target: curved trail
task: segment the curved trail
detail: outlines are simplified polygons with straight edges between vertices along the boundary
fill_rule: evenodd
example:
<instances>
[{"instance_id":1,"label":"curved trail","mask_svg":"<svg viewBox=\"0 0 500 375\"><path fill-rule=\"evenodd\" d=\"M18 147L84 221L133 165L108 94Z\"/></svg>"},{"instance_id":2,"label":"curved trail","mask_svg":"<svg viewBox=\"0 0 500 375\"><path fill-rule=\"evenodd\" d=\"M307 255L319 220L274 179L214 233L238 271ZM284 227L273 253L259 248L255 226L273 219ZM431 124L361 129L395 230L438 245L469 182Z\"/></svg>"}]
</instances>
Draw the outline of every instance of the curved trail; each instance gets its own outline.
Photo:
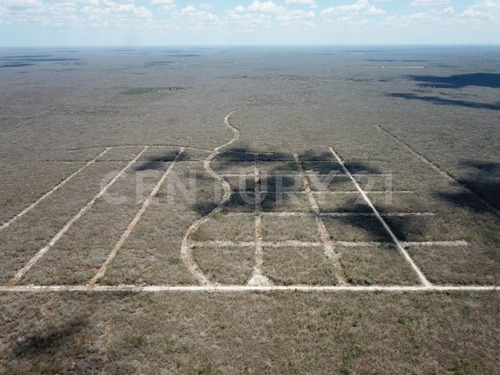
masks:
<instances>
[{"instance_id":1,"label":"curved trail","mask_svg":"<svg viewBox=\"0 0 500 375\"><path fill-rule=\"evenodd\" d=\"M239 130L232 126L229 122L230 116L241 109L238 109L231 112L225 116L224 121L225 126L229 128L234 134L232 139L226 143L215 148L204 160L204 168L212 177L221 183L224 191L223 197L221 201L210 213L194 222L188 229L184 238L183 238L181 250L181 258L190 271L200 283L202 285L206 286L215 285L203 272L199 267L193 258L191 248L188 246L192 236L210 217L220 212L223 208L224 204L228 202L231 196L231 188L227 180L216 173L211 166L211 161L219 154L221 150L238 140L240 136Z\"/></svg>"}]
</instances>

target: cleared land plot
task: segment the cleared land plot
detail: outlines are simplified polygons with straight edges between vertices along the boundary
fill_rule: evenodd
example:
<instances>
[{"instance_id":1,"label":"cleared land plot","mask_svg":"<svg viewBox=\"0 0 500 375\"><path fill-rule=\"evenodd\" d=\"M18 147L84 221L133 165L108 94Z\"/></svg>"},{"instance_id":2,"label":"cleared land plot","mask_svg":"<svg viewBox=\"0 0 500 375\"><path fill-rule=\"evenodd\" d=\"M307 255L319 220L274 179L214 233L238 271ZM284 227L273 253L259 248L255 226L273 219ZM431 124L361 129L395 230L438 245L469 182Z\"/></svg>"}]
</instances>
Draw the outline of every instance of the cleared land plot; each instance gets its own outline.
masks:
<instances>
[{"instance_id":1,"label":"cleared land plot","mask_svg":"<svg viewBox=\"0 0 500 375\"><path fill-rule=\"evenodd\" d=\"M317 173L311 172L306 172L311 190L316 191L331 191L335 192L342 191L356 191L356 187L348 176L344 174L335 172L329 175L328 173L324 174Z\"/></svg>"},{"instance_id":2,"label":"cleared land plot","mask_svg":"<svg viewBox=\"0 0 500 375\"><path fill-rule=\"evenodd\" d=\"M226 240L237 241L253 241L254 239L255 231L253 218L248 218L244 216L236 216L219 215L208 219L192 237L193 241L222 241Z\"/></svg>"},{"instance_id":3,"label":"cleared land plot","mask_svg":"<svg viewBox=\"0 0 500 375\"><path fill-rule=\"evenodd\" d=\"M340 262L346 278L349 284L354 285L418 285L418 280L414 272L398 251L395 246L391 244L385 245L377 245L358 247L336 247L334 250L340 254Z\"/></svg>"},{"instance_id":4,"label":"cleared land plot","mask_svg":"<svg viewBox=\"0 0 500 375\"><path fill-rule=\"evenodd\" d=\"M299 171L295 161L293 160L280 160L278 161L274 160L268 161L264 161L258 160L257 165L261 173L265 174L269 174L276 173L284 175L289 174L295 174Z\"/></svg>"},{"instance_id":5,"label":"cleared land plot","mask_svg":"<svg viewBox=\"0 0 500 375\"><path fill-rule=\"evenodd\" d=\"M251 213L255 212L255 202L256 200L254 191L234 191L231 195L230 199L226 203L223 207L222 214Z\"/></svg>"},{"instance_id":6,"label":"cleared land plot","mask_svg":"<svg viewBox=\"0 0 500 375\"><path fill-rule=\"evenodd\" d=\"M414 241L450 241L463 240L465 235L467 238L467 223L463 222L461 223L452 216L445 217L441 216L425 216L421 217L387 217L386 221L393 230L395 234L400 240L413 242Z\"/></svg>"},{"instance_id":7,"label":"cleared land plot","mask_svg":"<svg viewBox=\"0 0 500 375\"><path fill-rule=\"evenodd\" d=\"M254 173L254 169L255 165L254 161L248 162L242 161L220 160L215 158L211 165L212 169L217 172L217 174L221 175L230 174L246 174L251 175Z\"/></svg>"},{"instance_id":8,"label":"cleared land plot","mask_svg":"<svg viewBox=\"0 0 500 375\"><path fill-rule=\"evenodd\" d=\"M334 266L331 261L325 257L323 246L306 247L302 246L287 246L283 247L264 247L263 252L263 274L269 278L276 285L337 285L337 279Z\"/></svg>"},{"instance_id":9,"label":"cleared land plot","mask_svg":"<svg viewBox=\"0 0 500 375\"><path fill-rule=\"evenodd\" d=\"M398 191L417 191L422 190L429 193L430 192L443 189L449 189L450 185L448 181L443 180L442 176L428 169L425 173L405 174L388 173L374 174L357 174L353 175L355 179L366 192L373 191L389 191L393 190Z\"/></svg>"},{"instance_id":10,"label":"cleared land plot","mask_svg":"<svg viewBox=\"0 0 500 375\"><path fill-rule=\"evenodd\" d=\"M3 256L3 260L0 265L1 269L0 282L7 283L15 274L19 270L65 226L68 221L100 191L102 180L108 182L122 168L126 166L126 162L116 163L99 162L94 164L78 175L63 187L42 202L35 208L14 224L5 229L0 236L0 245Z\"/></svg>"},{"instance_id":11,"label":"cleared land plot","mask_svg":"<svg viewBox=\"0 0 500 375\"><path fill-rule=\"evenodd\" d=\"M175 161L179 161L188 160L188 155L183 152L179 157L177 156L179 152L179 147L174 148L170 146L149 146L147 150L142 154L138 160L138 165L135 169L139 171L142 170L155 170L156 165L161 166L161 163L166 163Z\"/></svg>"},{"instance_id":12,"label":"cleared land plot","mask_svg":"<svg viewBox=\"0 0 500 375\"><path fill-rule=\"evenodd\" d=\"M216 206L216 202L211 182L202 173L203 165L178 162L174 166L171 172L157 194L158 200L148 208L113 261L108 267L106 273L99 283L105 285L133 284L138 285L196 285L196 280L182 262L180 251L182 240L189 225L198 218L204 215ZM210 237L216 236L213 232L202 230L201 235L205 234ZM253 226L246 235L253 240ZM224 236L223 230L217 228L217 233ZM231 225L229 221L225 219L224 224ZM191 183L195 175L195 184Z\"/></svg>"},{"instance_id":13,"label":"cleared land plot","mask_svg":"<svg viewBox=\"0 0 500 375\"><path fill-rule=\"evenodd\" d=\"M251 278L254 264L254 248L251 246L239 246L235 247L227 246L197 246L193 246L193 256L198 265L211 281L224 285L243 285Z\"/></svg>"},{"instance_id":14,"label":"cleared land plot","mask_svg":"<svg viewBox=\"0 0 500 375\"><path fill-rule=\"evenodd\" d=\"M143 286L152 285L196 285L196 280L184 265L180 256L181 239L175 239L171 240L169 230L153 221L152 215L148 215L143 224L138 224L133 234L124 245L108 268L104 276L98 281L98 285L139 285Z\"/></svg>"},{"instance_id":15,"label":"cleared land plot","mask_svg":"<svg viewBox=\"0 0 500 375\"><path fill-rule=\"evenodd\" d=\"M186 161L184 162L193 161L201 161L203 160L210 154L211 150L205 150L197 148L186 147L186 148L183 154L183 158L177 162L181 162ZM154 147L153 150L155 149Z\"/></svg>"},{"instance_id":16,"label":"cleared land plot","mask_svg":"<svg viewBox=\"0 0 500 375\"><path fill-rule=\"evenodd\" d=\"M252 191L252 193L255 189L255 177L252 175L238 175L236 176L227 176L223 177L229 182L230 186L233 191Z\"/></svg>"},{"instance_id":17,"label":"cleared land plot","mask_svg":"<svg viewBox=\"0 0 500 375\"><path fill-rule=\"evenodd\" d=\"M372 209L368 206L362 196L357 192L350 193L344 194L326 194L322 192L316 192L314 195L318 204L321 213L336 212L342 212L365 213L373 213Z\"/></svg>"},{"instance_id":18,"label":"cleared land plot","mask_svg":"<svg viewBox=\"0 0 500 375\"><path fill-rule=\"evenodd\" d=\"M262 201L261 206L263 212L311 212L311 208L310 203L307 196L298 192L289 192L283 191L275 192L269 191L266 193L262 193L261 196Z\"/></svg>"},{"instance_id":19,"label":"cleared land plot","mask_svg":"<svg viewBox=\"0 0 500 375\"><path fill-rule=\"evenodd\" d=\"M36 265L32 268L22 282L26 284L40 284L44 285L57 284L85 284L94 276L104 262L124 231L130 223L162 174L166 171L170 163L156 161L152 162L148 159L140 161L108 190L108 194L97 202ZM145 171L145 165L151 168L150 172L156 172L153 178L141 177L141 194L138 194L137 173Z\"/></svg>"},{"instance_id":20,"label":"cleared land plot","mask_svg":"<svg viewBox=\"0 0 500 375\"><path fill-rule=\"evenodd\" d=\"M273 242L277 241L294 240L309 242L315 242L320 240L316 222L312 216L285 216L287 217L264 215L262 218L262 228L263 240Z\"/></svg>"},{"instance_id":21,"label":"cleared land plot","mask_svg":"<svg viewBox=\"0 0 500 375\"><path fill-rule=\"evenodd\" d=\"M335 218L328 217L324 217L323 220L330 236L333 241L371 242L392 242L392 241L387 232L380 222L374 217L352 216Z\"/></svg>"},{"instance_id":22,"label":"cleared land plot","mask_svg":"<svg viewBox=\"0 0 500 375\"><path fill-rule=\"evenodd\" d=\"M306 192L295 162L286 158L278 161L269 154L265 161L256 163L254 154L239 153L235 158L237 163L220 163L232 168L228 178L234 181L245 178L254 191L234 191L220 214L205 221L192 236L191 241L209 244L239 242L252 243L255 239L255 175L247 171L257 166L259 173L260 207L262 211L262 238L264 242L298 241L320 245L320 239L309 196ZM150 190L176 157L178 150L169 146L159 147L155 146L144 150L134 166L134 173L130 173L116 183L108 192L108 200L98 200L95 205L44 258L34 265L21 283L43 285L85 284L96 272ZM335 242L370 243L393 242L390 237L357 190L348 190L357 187L337 170L341 164L324 160L326 156L306 156L301 165L310 167L306 175L310 184L317 188L311 194L317 202L331 240ZM390 215L385 219L399 240L408 242L459 241L465 238L456 235L456 225L470 226L468 215L462 215L459 223L446 211L446 207L434 196L424 190L412 191L367 191L367 195L381 213ZM165 257L144 238L134 239L135 228L111 263L107 274L99 282L103 285L135 284L140 285L155 285L154 280L163 280L168 285L188 285L194 281L185 270L171 271L172 277L157 277L153 271L163 262L166 268L182 268L183 264L175 249L182 237L181 233L174 238L164 239L161 247L172 255ZM199 215L206 215L216 206L222 195L220 184L204 170L199 162L183 155L179 158L177 172L159 190L151 209L156 209L159 216L152 228L158 228L160 221L167 229L173 225L166 218L173 218L169 210L195 209ZM402 258L388 247L377 248L374 243L374 251L370 252L358 245L340 251L346 279L351 285L415 285L415 278L400 270L397 264ZM224 256L196 251L193 258L203 267L211 270L209 277L222 284L229 284L248 279L248 275L237 278L234 270L217 268L217 262L223 262ZM106 156L114 166L142 149L137 147L112 148ZM248 272L251 268L250 252L245 252L237 246L232 252L224 253L249 264L240 266ZM384 264L396 263L390 272L381 273L377 260ZM452 278L462 284L477 283L477 277L461 279L457 276ZM150 221L146 221L141 229L155 239L154 231L145 225L152 225ZM361 163L345 163L355 172L363 172ZM334 178L341 178L342 190L331 189ZM491 281L493 273L489 267L483 279ZM93 235L97 226L104 228L97 236ZM391 175L394 182L406 175ZM136 226L140 234L142 218ZM373 182L367 182L367 188L373 188ZM283 165L289 169L276 172ZM254 162L246 162L252 155ZM133 257L143 256L138 262ZM449 224L454 219L455 228ZM364 262L367 258L377 261ZM334 272L330 264L327 270ZM327 175L332 170L334 177ZM138 190L138 179L142 184ZM198 156L207 155L201 151ZM409 266L403 263L403 270Z\"/></svg>"},{"instance_id":23,"label":"cleared land plot","mask_svg":"<svg viewBox=\"0 0 500 375\"><path fill-rule=\"evenodd\" d=\"M345 161L345 165L349 172L356 175L369 174L389 174L405 176L405 175L424 174L428 174L431 178L436 172L429 167L429 165L417 159L411 155L402 153L395 155L392 159L384 160L372 160L368 159L364 160L356 160L348 159Z\"/></svg>"},{"instance_id":24,"label":"cleared land plot","mask_svg":"<svg viewBox=\"0 0 500 375\"><path fill-rule=\"evenodd\" d=\"M396 212L415 213L426 213L441 214L440 209L443 210L443 204L436 199L433 195L420 192L394 192L388 191L385 193L379 193L367 192L368 197L380 213L392 213Z\"/></svg>"},{"instance_id":25,"label":"cleared land plot","mask_svg":"<svg viewBox=\"0 0 500 375\"><path fill-rule=\"evenodd\" d=\"M296 172L291 171L275 170L269 171L267 172L261 169L260 170L261 174L260 183L260 187L261 191L280 192L285 192L304 191L303 181L300 175Z\"/></svg>"},{"instance_id":26,"label":"cleared land plot","mask_svg":"<svg viewBox=\"0 0 500 375\"><path fill-rule=\"evenodd\" d=\"M479 244L472 244L469 246L458 246L454 247L437 245L420 247L412 246L408 246L408 252L431 282L438 284L477 285L498 285L500 282L500 273L498 265L498 253L496 248L489 248Z\"/></svg>"},{"instance_id":27,"label":"cleared land plot","mask_svg":"<svg viewBox=\"0 0 500 375\"><path fill-rule=\"evenodd\" d=\"M344 174L339 164L333 161L302 161L301 163L303 168L306 173L325 174L331 173L336 175L340 175Z\"/></svg>"}]
</instances>

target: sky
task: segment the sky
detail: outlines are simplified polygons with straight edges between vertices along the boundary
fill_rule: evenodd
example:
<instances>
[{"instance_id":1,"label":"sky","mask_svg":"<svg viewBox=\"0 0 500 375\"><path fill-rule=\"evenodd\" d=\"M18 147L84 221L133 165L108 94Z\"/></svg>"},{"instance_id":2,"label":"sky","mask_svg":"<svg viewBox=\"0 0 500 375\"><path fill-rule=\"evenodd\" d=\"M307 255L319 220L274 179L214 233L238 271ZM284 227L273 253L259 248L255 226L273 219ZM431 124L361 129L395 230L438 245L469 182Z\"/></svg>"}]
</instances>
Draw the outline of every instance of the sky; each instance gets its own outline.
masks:
<instances>
[{"instance_id":1,"label":"sky","mask_svg":"<svg viewBox=\"0 0 500 375\"><path fill-rule=\"evenodd\" d=\"M147 46L180 45L328 45L408 44L500 44L500 0L271 0L190 0L0 0L0 47L51 46Z\"/></svg>"}]
</instances>

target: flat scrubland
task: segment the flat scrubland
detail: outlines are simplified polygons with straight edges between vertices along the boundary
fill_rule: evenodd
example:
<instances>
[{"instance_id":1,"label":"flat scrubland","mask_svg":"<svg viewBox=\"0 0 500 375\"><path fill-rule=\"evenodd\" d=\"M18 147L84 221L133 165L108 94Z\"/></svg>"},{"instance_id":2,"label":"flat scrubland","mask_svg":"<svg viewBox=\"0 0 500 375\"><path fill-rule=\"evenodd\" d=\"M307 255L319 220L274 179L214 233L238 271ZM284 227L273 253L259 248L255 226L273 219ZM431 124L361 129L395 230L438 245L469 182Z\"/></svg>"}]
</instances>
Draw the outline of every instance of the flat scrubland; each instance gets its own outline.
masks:
<instances>
[{"instance_id":1,"label":"flat scrubland","mask_svg":"<svg viewBox=\"0 0 500 375\"><path fill-rule=\"evenodd\" d=\"M462 48L169 48L152 49L0 50L0 304L0 374L495 374L499 366L500 261L499 210L500 159L498 123L500 76L498 69L500 50L492 47Z\"/></svg>"}]
</instances>

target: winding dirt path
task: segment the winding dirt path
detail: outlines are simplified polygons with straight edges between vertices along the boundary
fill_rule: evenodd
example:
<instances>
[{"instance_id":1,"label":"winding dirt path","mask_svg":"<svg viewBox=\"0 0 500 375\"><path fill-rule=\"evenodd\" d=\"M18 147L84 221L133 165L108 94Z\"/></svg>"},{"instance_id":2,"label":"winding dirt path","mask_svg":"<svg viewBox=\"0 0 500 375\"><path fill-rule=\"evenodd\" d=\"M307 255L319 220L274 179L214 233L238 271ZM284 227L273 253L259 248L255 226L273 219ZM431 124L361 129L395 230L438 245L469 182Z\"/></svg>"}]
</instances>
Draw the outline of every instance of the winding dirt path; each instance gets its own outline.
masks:
<instances>
[{"instance_id":1,"label":"winding dirt path","mask_svg":"<svg viewBox=\"0 0 500 375\"><path fill-rule=\"evenodd\" d=\"M211 164L212 160L219 154L221 150L236 142L240 136L239 130L230 124L229 119L234 113L241 109L238 109L231 112L225 116L224 121L225 126L233 132L233 136L231 140L226 143L215 148L204 160L204 168L212 177L221 183L224 191L223 197L221 201L210 213L194 222L188 229L184 238L183 239L181 249L181 257L184 263L202 286L210 286L215 284L203 272L197 264L192 255L192 252L189 243L193 235L210 217L222 211L224 204L228 202L231 196L231 188L229 183L225 178L220 176L212 169Z\"/></svg>"}]
</instances>

